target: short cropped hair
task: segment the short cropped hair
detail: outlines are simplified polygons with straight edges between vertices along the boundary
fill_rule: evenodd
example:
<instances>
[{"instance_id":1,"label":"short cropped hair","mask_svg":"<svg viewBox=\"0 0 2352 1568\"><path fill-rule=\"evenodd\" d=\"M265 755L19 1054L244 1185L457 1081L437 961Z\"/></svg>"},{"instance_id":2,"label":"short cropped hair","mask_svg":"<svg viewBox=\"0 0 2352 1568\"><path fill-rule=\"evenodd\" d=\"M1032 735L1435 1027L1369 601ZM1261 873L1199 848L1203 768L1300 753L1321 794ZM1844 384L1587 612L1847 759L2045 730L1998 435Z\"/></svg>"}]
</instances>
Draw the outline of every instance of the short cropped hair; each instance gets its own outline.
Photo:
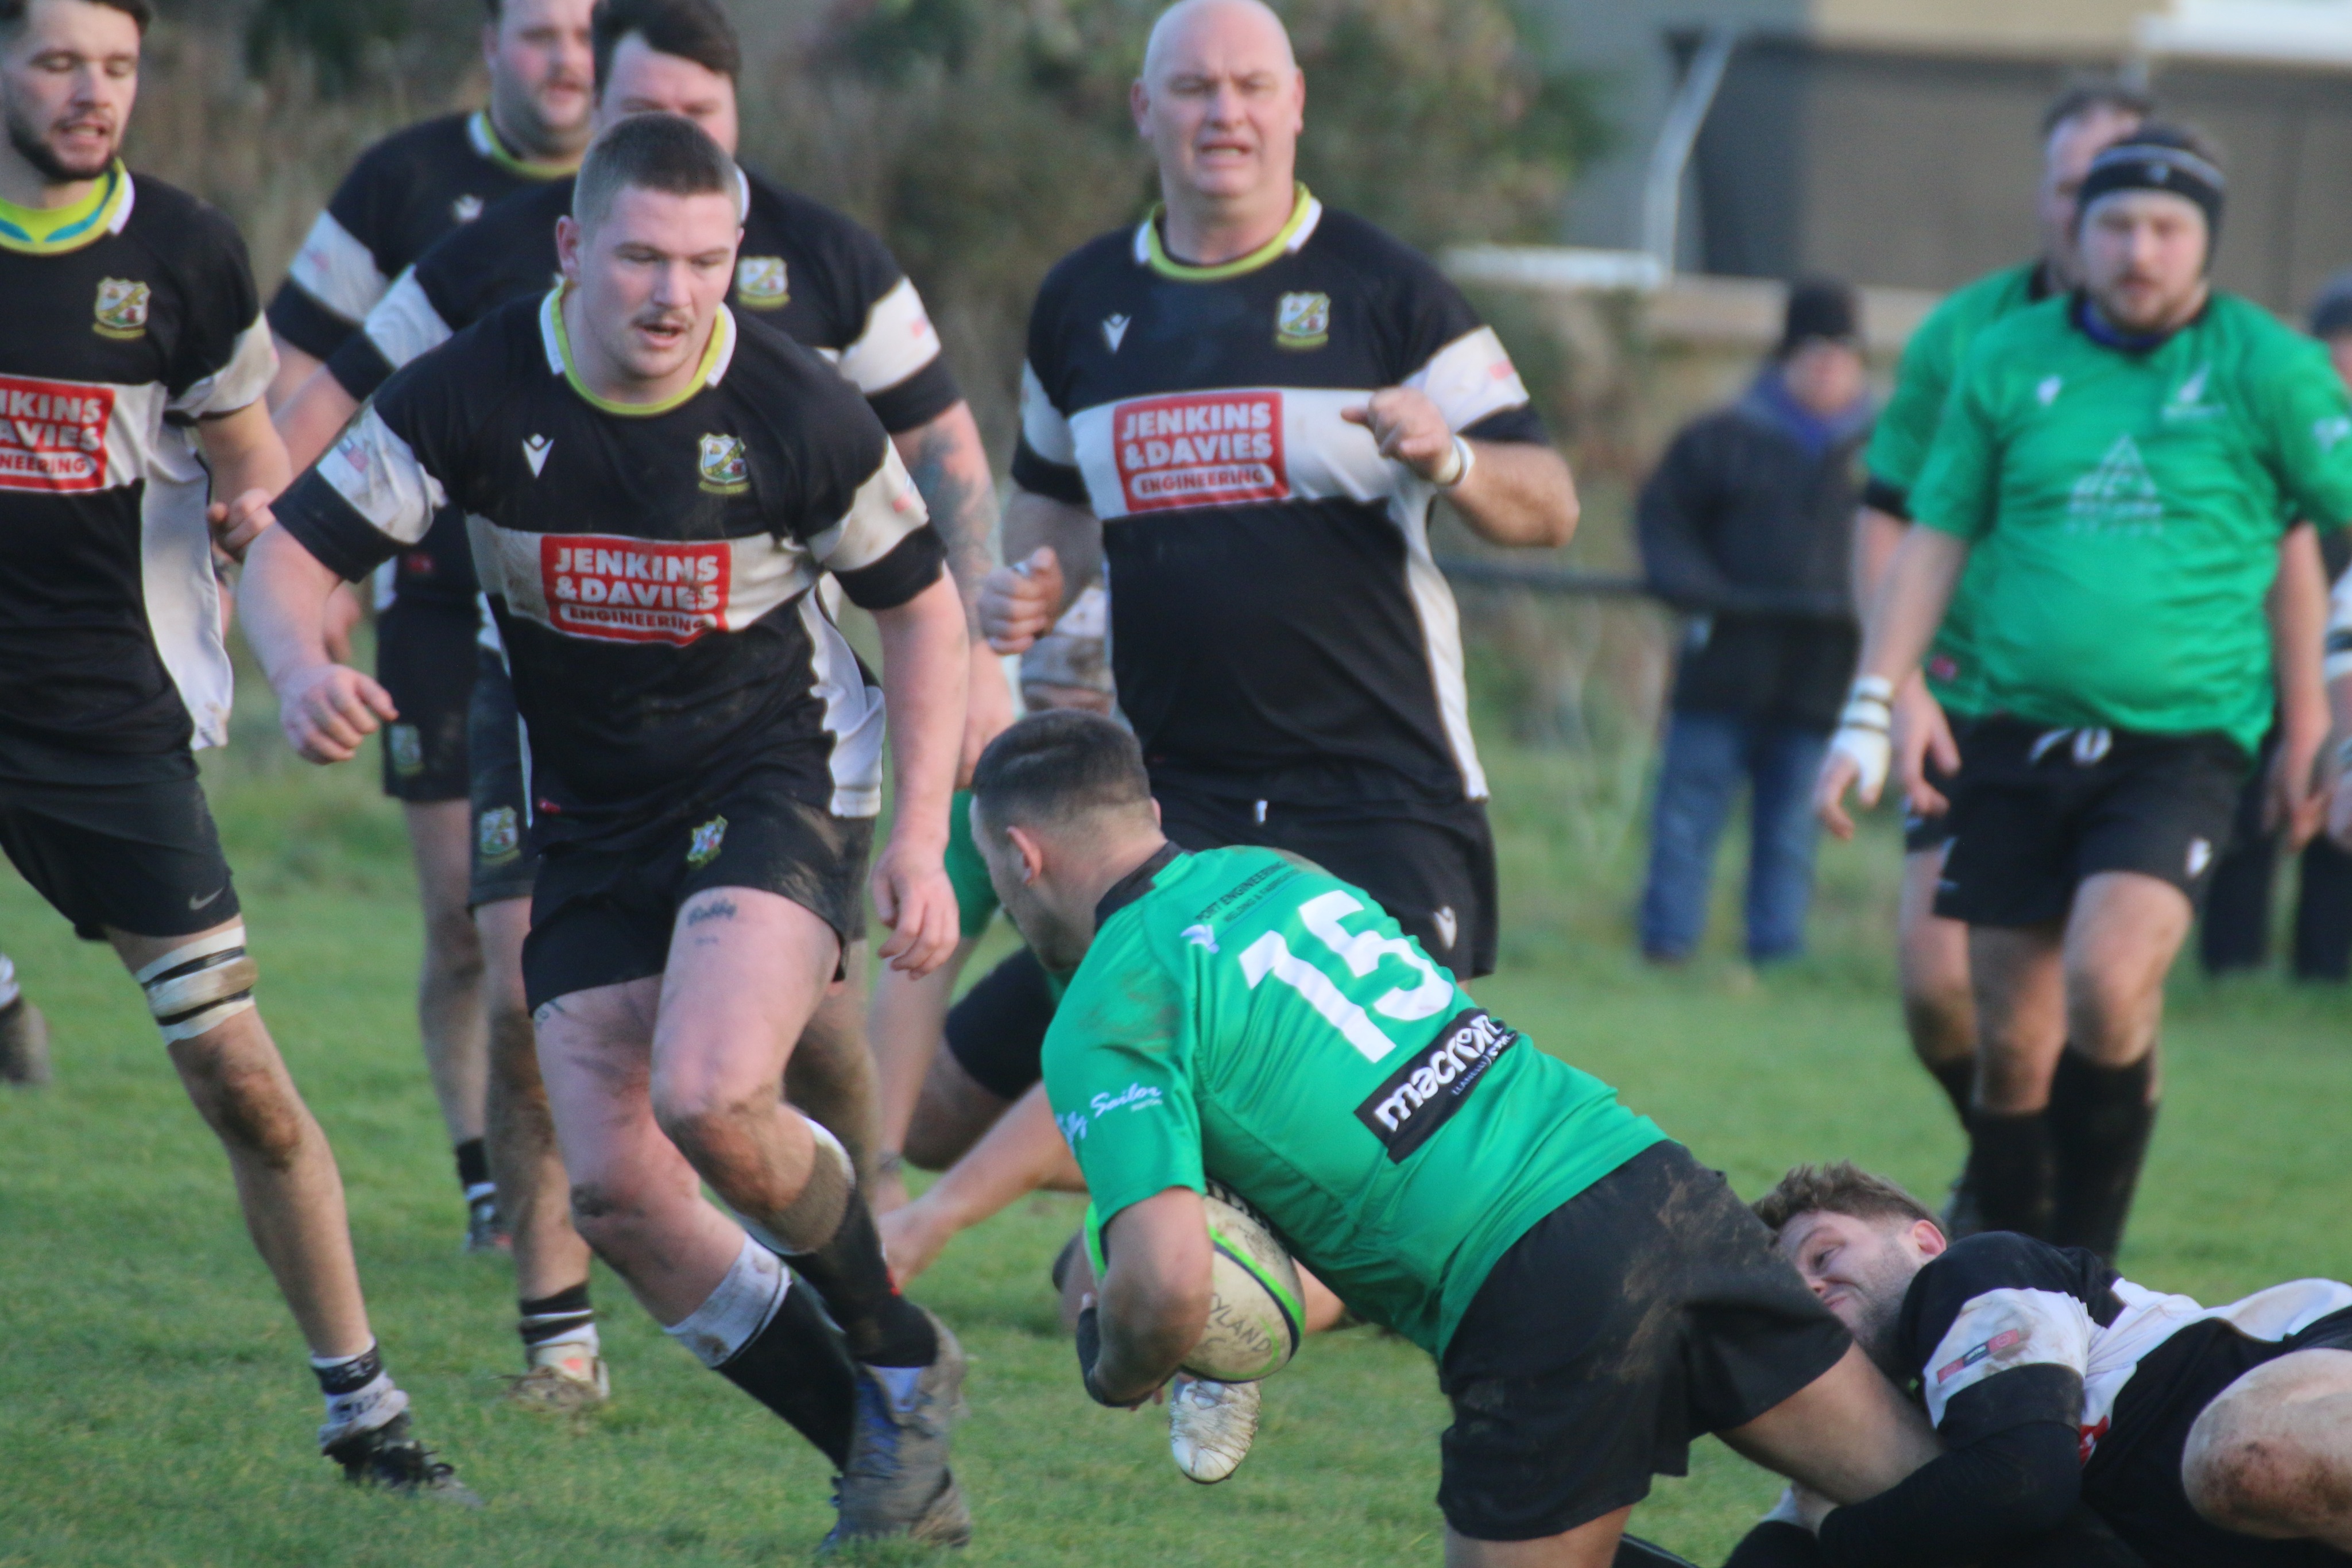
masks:
<instances>
[{"instance_id":1,"label":"short cropped hair","mask_svg":"<svg viewBox=\"0 0 2352 1568\"><path fill-rule=\"evenodd\" d=\"M653 51L686 58L731 80L740 78L741 47L734 25L715 0L596 0L591 23L595 89L601 93L609 79L613 57L621 42L634 33Z\"/></svg>"},{"instance_id":2,"label":"short cropped hair","mask_svg":"<svg viewBox=\"0 0 2352 1568\"><path fill-rule=\"evenodd\" d=\"M1055 709L1027 716L1002 732L985 749L975 768L971 788L984 821L996 830L1017 824L1065 821L1080 815L1103 810L1150 810L1150 784L1137 741L1126 728L1107 716L1075 709Z\"/></svg>"},{"instance_id":3,"label":"short cropped hair","mask_svg":"<svg viewBox=\"0 0 2352 1568\"><path fill-rule=\"evenodd\" d=\"M2157 104L2152 95L2115 78L2084 78L2069 83L2045 109L2041 123L2041 134L2045 141L2063 124L2099 112L2145 120L2156 114Z\"/></svg>"},{"instance_id":4,"label":"short cropped hair","mask_svg":"<svg viewBox=\"0 0 2352 1568\"><path fill-rule=\"evenodd\" d=\"M153 13L150 0L89 0L89 3L104 5L128 15L133 21L142 37L152 23ZM26 21L34 0L0 0L0 31L13 31Z\"/></svg>"},{"instance_id":5,"label":"short cropped hair","mask_svg":"<svg viewBox=\"0 0 2352 1568\"><path fill-rule=\"evenodd\" d=\"M1753 1206L1755 1213L1776 1236L1793 1219L1806 1213L1827 1212L1866 1220L1889 1219L1940 1223L1927 1207L1895 1183L1862 1169L1848 1161L1822 1165L1801 1165L1791 1168L1777 1185Z\"/></svg>"},{"instance_id":6,"label":"short cropped hair","mask_svg":"<svg viewBox=\"0 0 2352 1568\"><path fill-rule=\"evenodd\" d=\"M684 196L718 193L738 201L740 190L734 162L700 126L680 115L642 114L625 117L597 139L583 158L573 192L572 216L583 229L595 227L609 212L615 196L623 188L639 188Z\"/></svg>"}]
</instances>

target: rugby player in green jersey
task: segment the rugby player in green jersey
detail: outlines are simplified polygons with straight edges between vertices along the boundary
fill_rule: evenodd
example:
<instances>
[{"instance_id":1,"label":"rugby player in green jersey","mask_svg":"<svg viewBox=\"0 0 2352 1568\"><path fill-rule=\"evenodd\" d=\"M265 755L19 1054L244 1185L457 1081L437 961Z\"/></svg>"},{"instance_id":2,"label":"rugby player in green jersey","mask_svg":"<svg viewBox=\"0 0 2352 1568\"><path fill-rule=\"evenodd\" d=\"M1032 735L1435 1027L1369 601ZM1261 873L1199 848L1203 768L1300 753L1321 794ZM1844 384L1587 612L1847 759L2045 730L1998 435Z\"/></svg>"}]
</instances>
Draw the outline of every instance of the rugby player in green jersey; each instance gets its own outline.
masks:
<instances>
[{"instance_id":1,"label":"rugby player in green jersey","mask_svg":"<svg viewBox=\"0 0 2352 1568\"><path fill-rule=\"evenodd\" d=\"M1980 1136L1970 1175L1981 1202L2016 1228L2114 1257L2153 1125L2162 982L2229 832L2237 792L2272 718L2273 667L2265 612L2286 528L2298 517L2332 528L2352 517L2352 409L2322 350L2247 301L2210 289L2206 269L2222 201L2222 172L2194 134L2149 127L2095 159L2079 196L2084 289L2014 314L1983 330L1963 363L1910 505L1914 516L1871 623L1853 703L1820 781L1821 810L1836 825L1848 786L1872 802L1884 782L1888 699L1924 653L1955 584L1974 559L1975 722L1936 910L1969 924L1980 1036L1981 1103L2047 1115L1995 1159ZM2024 1016L2051 994L2063 995L2063 1030ZM2306 706L2297 636L2287 707ZM2288 771L2299 810L2310 782Z\"/></svg>"},{"instance_id":2,"label":"rugby player in green jersey","mask_svg":"<svg viewBox=\"0 0 2352 1568\"><path fill-rule=\"evenodd\" d=\"M1181 854L1163 837L1138 742L1112 721L1076 712L1025 718L992 743L974 773L974 833L1003 904L1049 968L1074 972L1044 1050L1048 1095L1094 1197L1107 1267L1078 1326L1084 1386L1101 1404L1131 1407L1165 1385L1204 1329L1212 1257L1200 1194L1214 1177L1261 1210L1292 1252L1356 1312L1427 1349L1458 1412L1442 1450L1449 1563L1607 1564L1653 1472L1680 1473L1688 1440L1706 1432L1833 1497L1864 1496L1933 1456L1927 1427L1799 1281L1726 1184L1596 1080L1546 1054L1481 1009L1364 893L1283 852L1249 846Z\"/></svg>"}]
</instances>

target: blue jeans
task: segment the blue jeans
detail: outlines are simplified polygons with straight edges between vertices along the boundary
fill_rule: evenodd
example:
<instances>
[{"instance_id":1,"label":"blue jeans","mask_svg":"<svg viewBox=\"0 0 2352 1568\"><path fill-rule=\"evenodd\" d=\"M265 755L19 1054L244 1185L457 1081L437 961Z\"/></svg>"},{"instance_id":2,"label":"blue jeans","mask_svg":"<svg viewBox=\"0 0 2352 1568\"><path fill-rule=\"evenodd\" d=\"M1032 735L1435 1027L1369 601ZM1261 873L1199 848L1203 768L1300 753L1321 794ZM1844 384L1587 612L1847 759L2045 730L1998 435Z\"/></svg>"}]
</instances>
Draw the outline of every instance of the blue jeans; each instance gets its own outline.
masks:
<instances>
[{"instance_id":1,"label":"blue jeans","mask_svg":"<svg viewBox=\"0 0 2352 1568\"><path fill-rule=\"evenodd\" d=\"M1747 953L1759 964L1801 954L1811 887L1816 830L1810 797L1830 738L1824 732L1719 714L1676 712L1668 730L1657 788L1649 871L1640 916L1640 941L1645 956L1677 960L1695 951L1705 930L1716 850L1741 783L1750 785L1752 841L1746 903Z\"/></svg>"}]
</instances>

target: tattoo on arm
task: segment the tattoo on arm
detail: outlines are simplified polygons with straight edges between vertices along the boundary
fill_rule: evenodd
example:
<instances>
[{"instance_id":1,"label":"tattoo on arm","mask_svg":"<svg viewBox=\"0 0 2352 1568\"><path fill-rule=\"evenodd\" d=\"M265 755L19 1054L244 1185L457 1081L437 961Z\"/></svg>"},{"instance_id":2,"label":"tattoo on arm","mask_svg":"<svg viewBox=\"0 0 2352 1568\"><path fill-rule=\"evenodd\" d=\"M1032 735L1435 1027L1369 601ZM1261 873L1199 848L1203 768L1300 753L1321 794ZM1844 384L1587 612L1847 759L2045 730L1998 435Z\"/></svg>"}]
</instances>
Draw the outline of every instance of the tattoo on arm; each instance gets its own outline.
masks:
<instances>
[{"instance_id":1,"label":"tattoo on arm","mask_svg":"<svg viewBox=\"0 0 2352 1568\"><path fill-rule=\"evenodd\" d=\"M935 421L898 437L904 460L944 545L950 570L956 581L971 636L978 637L977 599L982 582L995 565L994 543L998 517L992 476L963 404L959 404Z\"/></svg>"},{"instance_id":2,"label":"tattoo on arm","mask_svg":"<svg viewBox=\"0 0 2352 1568\"><path fill-rule=\"evenodd\" d=\"M738 908L733 900L722 897L698 905L688 912L686 921L688 926L698 925L710 920L733 920L738 914Z\"/></svg>"}]
</instances>

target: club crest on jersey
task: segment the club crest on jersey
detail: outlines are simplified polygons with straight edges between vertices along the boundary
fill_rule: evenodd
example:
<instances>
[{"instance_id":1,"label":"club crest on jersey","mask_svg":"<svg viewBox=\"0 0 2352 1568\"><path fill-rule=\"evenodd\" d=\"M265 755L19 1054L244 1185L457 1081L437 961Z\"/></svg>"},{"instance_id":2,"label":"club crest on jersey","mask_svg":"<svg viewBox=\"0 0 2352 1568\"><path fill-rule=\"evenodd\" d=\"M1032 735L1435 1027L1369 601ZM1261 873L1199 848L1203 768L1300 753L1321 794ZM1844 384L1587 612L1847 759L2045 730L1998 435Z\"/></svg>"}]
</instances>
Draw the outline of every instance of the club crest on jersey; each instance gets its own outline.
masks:
<instances>
[{"instance_id":1,"label":"club crest on jersey","mask_svg":"<svg viewBox=\"0 0 2352 1568\"><path fill-rule=\"evenodd\" d=\"M1284 445L1282 393L1272 389L1171 395L1119 403L1112 415L1113 455L1128 513L1285 499L1289 496Z\"/></svg>"},{"instance_id":2,"label":"club crest on jersey","mask_svg":"<svg viewBox=\"0 0 2352 1568\"><path fill-rule=\"evenodd\" d=\"M118 340L134 340L144 336L149 317L151 296L150 286L143 282L104 277L98 282L95 304L93 330L100 336Z\"/></svg>"},{"instance_id":3,"label":"club crest on jersey","mask_svg":"<svg viewBox=\"0 0 2352 1568\"><path fill-rule=\"evenodd\" d=\"M1286 293L1279 298L1276 309L1276 343L1278 348L1299 350L1317 349L1328 343L1329 335L1330 300L1327 293Z\"/></svg>"},{"instance_id":4,"label":"club crest on jersey","mask_svg":"<svg viewBox=\"0 0 2352 1568\"><path fill-rule=\"evenodd\" d=\"M743 495L749 488L747 454L742 441L737 436L707 434L700 438L698 462L701 489L709 493L726 496Z\"/></svg>"},{"instance_id":5,"label":"club crest on jersey","mask_svg":"<svg viewBox=\"0 0 2352 1568\"><path fill-rule=\"evenodd\" d=\"M478 217L484 210L484 202L479 196L467 193L457 196L452 203L452 215L458 224L467 224Z\"/></svg>"},{"instance_id":6,"label":"club crest on jersey","mask_svg":"<svg viewBox=\"0 0 2352 1568\"><path fill-rule=\"evenodd\" d=\"M692 829L687 860L690 868L699 870L710 864L720 852L728 825L723 814Z\"/></svg>"},{"instance_id":7,"label":"club crest on jersey","mask_svg":"<svg viewBox=\"0 0 2352 1568\"><path fill-rule=\"evenodd\" d=\"M513 806L500 806L484 813L477 828L478 857L487 864L496 864L513 859L520 851L520 834L518 810Z\"/></svg>"},{"instance_id":8,"label":"club crest on jersey","mask_svg":"<svg viewBox=\"0 0 2352 1568\"><path fill-rule=\"evenodd\" d=\"M784 258L774 256L746 256L739 257L736 272L736 301L745 308L765 310L780 308L789 302L788 269Z\"/></svg>"}]
</instances>

